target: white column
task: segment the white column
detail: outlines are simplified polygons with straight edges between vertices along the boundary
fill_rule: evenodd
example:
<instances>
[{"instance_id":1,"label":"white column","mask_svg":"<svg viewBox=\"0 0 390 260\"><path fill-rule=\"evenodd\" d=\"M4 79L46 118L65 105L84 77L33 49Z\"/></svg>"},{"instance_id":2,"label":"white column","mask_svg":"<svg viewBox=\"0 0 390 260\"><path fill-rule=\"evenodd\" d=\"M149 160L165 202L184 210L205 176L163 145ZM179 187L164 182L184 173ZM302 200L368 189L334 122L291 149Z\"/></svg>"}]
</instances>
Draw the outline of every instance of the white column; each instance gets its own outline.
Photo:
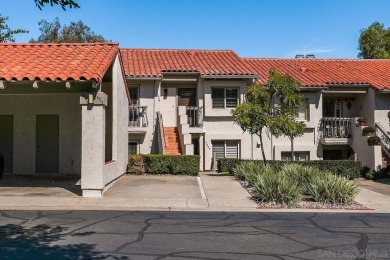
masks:
<instances>
[{"instance_id":1,"label":"white column","mask_svg":"<svg viewBox=\"0 0 390 260\"><path fill-rule=\"evenodd\" d=\"M101 197L104 188L103 173L103 169L105 162L105 108L107 105L107 95L101 92L95 93L93 99L89 98L90 93L83 94L80 99L82 118L81 165L81 188L83 197Z\"/></svg>"}]
</instances>

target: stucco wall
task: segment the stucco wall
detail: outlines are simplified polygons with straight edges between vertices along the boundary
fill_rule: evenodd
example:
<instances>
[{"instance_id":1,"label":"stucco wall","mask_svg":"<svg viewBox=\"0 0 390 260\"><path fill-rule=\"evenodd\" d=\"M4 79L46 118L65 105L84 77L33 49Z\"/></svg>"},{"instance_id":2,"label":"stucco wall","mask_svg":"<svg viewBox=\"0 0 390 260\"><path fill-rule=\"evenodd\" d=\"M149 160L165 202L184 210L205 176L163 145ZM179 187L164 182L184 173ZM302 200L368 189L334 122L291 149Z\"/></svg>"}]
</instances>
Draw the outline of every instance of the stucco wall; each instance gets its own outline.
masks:
<instances>
[{"instance_id":1,"label":"stucco wall","mask_svg":"<svg viewBox=\"0 0 390 260\"><path fill-rule=\"evenodd\" d=\"M129 105L126 90L127 86L123 78L120 63L118 55L114 62L113 70L112 99L113 108L112 110L113 114L112 127L112 158L113 162L104 165L104 170L103 180L105 185L109 183L126 172L128 159L128 110Z\"/></svg>"},{"instance_id":2,"label":"stucco wall","mask_svg":"<svg viewBox=\"0 0 390 260\"><path fill-rule=\"evenodd\" d=\"M145 131L145 133L138 133L140 132L133 133L129 130L128 137L128 141L135 141L139 142L139 154L149 154L153 152L153 145L154 131L156 115L156 110L157 102L155 103L155 99L159 100L157 94L158 85L155 81L151 80L143 81L138 81L128 80L127 85L135 85L139 86L139 91L140 95L139 104L141 106L147 106L148 127L142 127L142 131ZM136 131L137 129L132 128Z\"/></svg>"},{"instance_id":3,"label":"stucco wall","mask_svg":"<svg viewBox=\"0 0 390 260\"><path fill-rule=\"evenodd\" d=\"M0 92L0 114L10 115L14 115L14 133L13 140L14 144L13 151L13 173L18 174L35 174L36 150L36 115L59 115L59 173L64 174L80 174L81 170L81 108L79 102L79 94L46 94L42 95L38 94L24 95L18 94L2 95ZM8 88L18 88L18 85L13 85ZM16 89L14 93L19 93Z\"/></svg>"}]
</instances>

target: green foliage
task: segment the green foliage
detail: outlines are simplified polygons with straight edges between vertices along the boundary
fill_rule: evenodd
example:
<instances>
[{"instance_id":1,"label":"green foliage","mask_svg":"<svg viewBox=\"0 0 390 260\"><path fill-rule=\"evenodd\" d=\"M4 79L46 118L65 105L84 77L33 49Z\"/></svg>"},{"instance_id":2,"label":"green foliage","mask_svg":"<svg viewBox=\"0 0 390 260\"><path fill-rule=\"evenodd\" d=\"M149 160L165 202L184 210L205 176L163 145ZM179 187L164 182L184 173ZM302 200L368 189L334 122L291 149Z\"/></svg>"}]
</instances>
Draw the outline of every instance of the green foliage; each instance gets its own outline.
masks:
<instances>
[{"instance_id":1,"label":"green foliage","mask_svg":"<svg viewBox=\"0 0 390 260\"><path fill-rule=\"evenodd\" d=\"M59 43L64 42L71 43L94 42L104 42L106 41L103 36L97 35L92 31L90 27L86 25L81 21L76 22L72 22L68 25L61 26L59 18L54 18L53 22L49 22L43 19L38 24L41 32L40 36L36 40L31 38L30 43Z\"/></svg>"},{"instance_id":2,"label":"green foliage","mask_svg":"<svg viewBox=\"0 0 390 260\"><path fill-rule=\"evenodd\" d=\"M156 155L153 154L149 155L133 155L129 156L128 173L136 173L161 174L176 174L193 175L193 176L197 175L199 171L200 157L196 155ZM142 168L137 166L142 165Z\"/></svg>"},{"instance_id":3,"label":"green foliage","mask_svg":"<svg viewBox=\"0 0 390 260\"><path fill-rule=\"evenodd\" d=\"M269 168L268 172L263 174L258 175L255 182L253 186L253 196L255 200L263 202L283 204L287 205L291 205L299 201L301 194L301 189L296 181L288 176L284 174L278 174L276 171Z\"/></svg>"},{"instance_id":4,"label":"green foliage","mask_svg":"<svg viewBox=\"0 0 390 260\"><path fill-rule=\"evenodd\" d=\"M378 22L373 22L368 28L361 30L359 40L359 48L360 52L358 56L359 58L370 59L386 59L390 58L390 28L385 28L383 24Z\"/></svg>"},{"instance_id":5,"label":"green foliage","mask_svg":"<svg viewBox=\"0 0 390 260\"><path fill-rule=\"evenodd\" d=\"M375 135L376 136L372 136L367 139L367 142L369 146L379 145L381 142L381 141L380 137L379 137Z\"/></svg>"},{"instance_id":6,"label":"green foliage","mask_svg":"<svg viewBox=\"0 0 390 260\"><path fill-rule=\"evenodd\" d=\"M321 171L330 172L336 175L343 176L352 179L360 177L363 169L362 165L360 161L344 160L317 160L315 161L296 161L292 162L280 161L267 161L267 165L268 164L277 171L281 171L284 165L289 164L298 164L298 165L315 167ZM232 175L234 172L234 168L243 162L251 161L249 160L244 160L229 158L218 159L217 164L218 172L230 172ZM260 160L256 162L261 162Z\"/></svg>"},{"instance_id":7,"label":"green foliage","mask_svg":"<svg viewBox=\"0 0 390 260\"><path fill-rule=\"evenodd\" d=\"M260 145L264 162L265 156L262 135L263 128L268 128L273 135L277 137L284 135L291 139L303 135L305 124L296 120L297 111L299 107L303 102L303 97L299 93L300 83L287 74L280 73L275 70L270 70L269 77L265 87L256 82L250 86L245 95L245 101L237 106L232 112L235 123L239 125L243 131L260 137Z\"/></svg>"},{"instance_id":8,"label":"green foliage","mask_svg":"<svg viewBox=\"0 0 390 260\"><path fill-rule=\"evenodd\" d=\"M15 42L15 40L14 35L22 33L28 33L28 31L27 30L19 29L12 30L7 24L6 22L9 18L10 17L5 17L0 14L0 42L5 42L3 43L10 42Z\"/></svg>"},{"instance_id":9,"label":"green foliage","mask_svg":"<svg viewBox=\"0 0 390 260\"><path fill-rule=\"evenodd\" d=\"M336 176L331 174L324 174L320 175L315 175L309 184L308 189L308 193L313 197L316 202L330 203L335 204L351 204L358 193L358 189L356 185L352 183L346 178L340 176Z\"/></svg>"},{"instance_id":10,"label":"green foliage","mask_svg":"<svg viewBox=\"0 0 390 260\"><path fill-rule=\"evenodd\" d=\"M364 128L363 127L362 134L363 136L367 136L368 134L375 133L375 128L369 126Z\"/></svg>"},{"instance_id":11,"label":"green foliage","mask_svg":"<svg viewBox=\"0 0 390 260\"><path fill-rule=\"evenodd\" d=\"M80 8L76 1L72 0L34 0L37 7L41 10L45 5L50 4L51 6L56 5L60 5L63 10L66 10L67 7L72 8Z\"/></svg>"},{"instance_id":12,"label":"green foliage","mask_svg":"<svg viewBox=\"0 0 390 260\"><path fill-rule=\"evenodd\" d=\"M261 202L285 204L290 205L298 202L302 194L306 194L312 196L315 201L319 202L337 204L350 204L354 199L358 191L357 186L344 177L335 175L328 172L319 170L318 168L295 164L285 164L279 170L273 167L259 162L251 161L246 161L238 165L234 170L235 176L247 182L248 186L252 188L254 199Z\"/></svg>"},{"instance_id":13,"label":"green foliage","mask_svg":"<svg viewBox=\"0 0 390 260\"><path fill-rule=\"evenodd\" d=\"M289 164L286 164L282 167L281 172L281 174L289 177L295 181L301 187L303 195L308 193L308 188L309 184L314 176L320 175L323 173L317 168L312 167L308 166L305 166L293 163Z\"/></svg>"}]
</instances>

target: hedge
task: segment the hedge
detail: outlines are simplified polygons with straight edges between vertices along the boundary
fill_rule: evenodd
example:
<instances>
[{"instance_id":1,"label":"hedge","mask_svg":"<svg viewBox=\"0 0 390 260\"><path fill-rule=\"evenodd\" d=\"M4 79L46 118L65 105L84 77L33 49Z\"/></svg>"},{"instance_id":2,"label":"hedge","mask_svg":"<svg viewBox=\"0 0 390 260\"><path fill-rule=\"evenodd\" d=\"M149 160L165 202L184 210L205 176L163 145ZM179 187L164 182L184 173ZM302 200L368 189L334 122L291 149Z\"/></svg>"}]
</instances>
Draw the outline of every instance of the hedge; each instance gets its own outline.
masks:
<instances>
[{"instance_id":1,"label":"hedge","mask_svg":"<svg viewBox=\"0 0 390 260\"><path fill-rule=\"evenodd\" d=\"M317 160L313 161L296 161L292 162L280 161L268 161L266 162L277 171L280 171L283 165L291 163L299 164L305 166L311 166L317 168L322 171L327 171L331 172L336 175L347 177L350 179L353 179L361 176L363 171L362 165L360 161L344 160ZM251 161L249 160L244 160L228 158L219 159L217 163L217 168L218 172L228 172L233 175L233 169L239 164L244 161ZM263 162L261 161L255 161L258 162Z\"/></svg>"},{"instance_id":2,"label":"hedge","mask_svg":"<svg viewBox=\"0 0 390 260\"><path fill-rule=\"evenodd\" d=\"M127 172L139 174L143 173L154 174L174 174L193 175L193 176L197 175L200 169L199 167L200 161L200 156L196 155L169 155L152 154L148 155L129 155L129 162Z\"/></svg>"}]
</instances>

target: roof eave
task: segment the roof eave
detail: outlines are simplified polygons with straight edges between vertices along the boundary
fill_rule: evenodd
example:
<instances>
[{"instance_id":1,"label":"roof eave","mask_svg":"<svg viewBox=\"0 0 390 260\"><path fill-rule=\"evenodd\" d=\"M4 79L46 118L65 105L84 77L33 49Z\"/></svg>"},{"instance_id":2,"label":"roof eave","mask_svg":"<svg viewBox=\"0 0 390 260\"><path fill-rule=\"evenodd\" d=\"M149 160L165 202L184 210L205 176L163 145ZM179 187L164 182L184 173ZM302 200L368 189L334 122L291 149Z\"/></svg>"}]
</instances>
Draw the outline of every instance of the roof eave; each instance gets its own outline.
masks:
<instances>
[{"instance_id":1,"label":"roof eave","mask_svg":"<svg viewBox=\"0 0 390 260\"><path fill-rule=\"evenodd\" d=\"M206 79L225 79L223 78L229 79L233 79L231 78L238 79L258 79L258 75L201 75L201 78Z\"/></svg>"}]
</instances>

